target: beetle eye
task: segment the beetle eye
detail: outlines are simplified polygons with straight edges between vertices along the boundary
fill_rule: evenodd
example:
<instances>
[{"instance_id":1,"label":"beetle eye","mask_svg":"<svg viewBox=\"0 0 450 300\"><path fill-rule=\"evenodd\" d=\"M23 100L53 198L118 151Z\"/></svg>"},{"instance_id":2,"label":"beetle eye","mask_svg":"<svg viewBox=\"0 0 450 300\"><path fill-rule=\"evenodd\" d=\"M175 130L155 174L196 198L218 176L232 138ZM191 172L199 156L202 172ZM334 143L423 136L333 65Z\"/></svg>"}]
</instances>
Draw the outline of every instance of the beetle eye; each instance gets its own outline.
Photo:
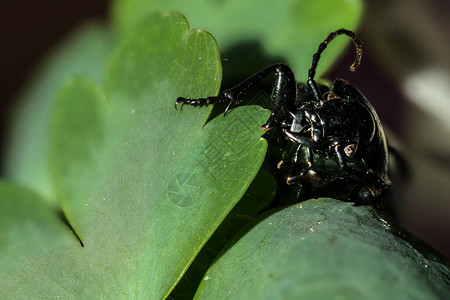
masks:
<instances>
[{"instance_id":1,"label":"beetle eye","mask_svg":"<svg viewBox=\"0 0 450 300\"><path fill-rule=\"evenodd\" d=\"M351 158L355 155L357 148L356 144L350 144L346 146L345 146L343 150L344 150L345 155L350 158Z\"/></svg>"},{"instance_id":2,"label":"beetle eye","mask_svg":"<svg viewBox=\"0 0 450 300\"><path fill-rule=\"evenodd\" d=\"M327 94L327 100L330 100L340 98L334 93L331 92Z\"/></svg>"}]
</instances>

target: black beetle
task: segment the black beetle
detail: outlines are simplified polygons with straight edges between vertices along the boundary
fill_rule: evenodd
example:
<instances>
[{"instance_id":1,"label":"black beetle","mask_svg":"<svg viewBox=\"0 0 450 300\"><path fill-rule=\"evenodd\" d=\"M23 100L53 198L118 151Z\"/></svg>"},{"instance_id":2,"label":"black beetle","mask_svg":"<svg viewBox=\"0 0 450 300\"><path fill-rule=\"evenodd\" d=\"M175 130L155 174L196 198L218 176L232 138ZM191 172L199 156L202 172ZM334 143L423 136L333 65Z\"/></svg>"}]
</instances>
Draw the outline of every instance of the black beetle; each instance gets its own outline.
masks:
<instances>
[{"instance_id":1,"label":"black beetle","mask_svg":"<svg viewBox=\"0 0 450 300\"><path fill-rule=\"evenodd\" d=\"M373 107L359 91L342 79L336 79L332 87L324 92L320 90L314 79L316 68L322 52L335 37L343 34L350 37L356 47L356 59L350 68L353 72L360 63L362 54L362 43L354 32L344 29L340 29L329 34L321 44L313 57L312 65L309 70L307 83L297 83L291 68L284 64L275 64L260 71L236 86L223 92L220 96L197 99L177 98L175 108L177 104L200 105L229 101L225 114L229 111L231 106L241 102L248 92L271 73L276 76L271 98L272 106L270 118L260 127L264 130L275 128L284 135L282 160L277 165L278 169L284 169L287 173L286 181L289 185L295 182L300 187L298 196L299 200L312 196L332 196L339 199L353 201L359 204L372 204L379 207L382 192L391 185L388 175L388 153L386 139L379 119Z\"/></svg>"}]
</instances>

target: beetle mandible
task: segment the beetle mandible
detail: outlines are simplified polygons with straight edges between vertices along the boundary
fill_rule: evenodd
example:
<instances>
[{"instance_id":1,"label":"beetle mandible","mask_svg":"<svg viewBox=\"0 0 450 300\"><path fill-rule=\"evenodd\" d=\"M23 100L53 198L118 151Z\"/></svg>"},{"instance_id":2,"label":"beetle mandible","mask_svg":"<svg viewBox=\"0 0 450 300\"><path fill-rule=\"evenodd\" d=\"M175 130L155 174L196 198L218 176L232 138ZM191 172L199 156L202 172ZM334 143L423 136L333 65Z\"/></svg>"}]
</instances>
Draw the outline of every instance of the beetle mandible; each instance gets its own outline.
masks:
<instances>
[{"instance_id":1,"label":"beetle mandible","mask_svg":"<svg viewBox=\"0 0 450 300\"><path fill-rule=\"evenodd\" d=\"M282 158L277 167L286 171L286 181L289 185L296 183L300 186L298 198L304 199L310 196L329 196L362 204L379 205L381 193L391 185L388 175L388 154L386 138L380 121L372 105L358 90L342 79L336 79L331 87L323 92L314 79L317 66L322 53L330 42L338 35L345 35L351 38L356 48L356 59L349 69L353 71L360 65L362 54L362 42L354 32L344 29L340 29L329 34L319 46L317 51L313 56L312 65L308 72L308 79L306 83L297 83L293 71L286 64L276 64L265 68L231 89L225 90L220 96L195 99L179 97L174 104L198 105L205 105L229 101L224 115L235 105L242 101L250 90L266 77L273 73L275 78L271 99L272 106L270 116L266 123L261 126L262 130L278 129L284 137Z\"/></svg>"}]
</instances>

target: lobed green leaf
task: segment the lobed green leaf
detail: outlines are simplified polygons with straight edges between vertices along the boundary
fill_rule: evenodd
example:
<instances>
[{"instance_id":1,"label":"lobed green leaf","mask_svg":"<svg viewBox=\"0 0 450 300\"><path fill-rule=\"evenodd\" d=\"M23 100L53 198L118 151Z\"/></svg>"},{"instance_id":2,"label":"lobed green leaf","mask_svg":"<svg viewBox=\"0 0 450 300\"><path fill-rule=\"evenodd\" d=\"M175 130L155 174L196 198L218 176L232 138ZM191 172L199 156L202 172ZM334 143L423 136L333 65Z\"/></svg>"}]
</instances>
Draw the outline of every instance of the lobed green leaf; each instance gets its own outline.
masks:
<instances>
[{"instance_id":1,"label":"lobed green leaf","mask_svg":"<svg viewBox=\"0 0 450 300\"><path fill-rule=\"evenodd\" d=\"M284 209L264 219L244 235L237 236L230 243L228 248L212 266L205 276L196 295L196 299L374 299L448 299L450 294L448 266L420 243L409 237L407 233L371 207L355 206L351 203L322 198L310 200Z\"/></svg>"},{"instance_id":2,"label":"lobed green leaf","mask_svg":"<svg viewBox=\"0 0 450 300\"><path fill-rule=\"evenodd\" d=\"M76 77L66 82L58 95L51 123L50 146L51 170L56 193L65 215L85 246L83 247L68 233L73 243L53 248L50 256L46 248L42 251L25 242L20 256L11 258L15 265L7 264L1 270L6 276L3 298L15 298L18 294L44 298L49 296L67 298L133 298L160 299L169 293L201 248L244 193L258 171L265 155L266 143L260 136L263 132L258 128L268 116L268 112L258 107L245 107L234 110L225 118L220 116L205 124L211 108L184 107L177 111L174 107L174 100L179 96L194 97L217 94L220 86L221 68L216 42L207 32L190 29L185 18L177 14L160 14L148 18L115 50L106 73L106 87L102 88L86 77ZM39 264L39 268L29 269L30 259ZM60 240L62 233L53 233L50 239ZM7 231L14 230L5 224Z\"/></svg>"}]
</instances>

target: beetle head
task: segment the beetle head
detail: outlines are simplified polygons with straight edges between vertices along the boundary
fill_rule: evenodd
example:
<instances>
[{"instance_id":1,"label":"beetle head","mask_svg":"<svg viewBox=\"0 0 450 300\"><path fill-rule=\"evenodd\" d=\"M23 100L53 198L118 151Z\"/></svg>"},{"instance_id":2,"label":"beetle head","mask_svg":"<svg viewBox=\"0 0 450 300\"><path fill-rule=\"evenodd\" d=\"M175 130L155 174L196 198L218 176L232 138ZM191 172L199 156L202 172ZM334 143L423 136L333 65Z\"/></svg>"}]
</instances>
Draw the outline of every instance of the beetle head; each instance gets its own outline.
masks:
<instances>
[{"instance_id":1,"label":"beetle head","mask_svg":"<svg viewBox=\"0 0 450 300\"><path fill-rule=\"evenodd\" d=\"M299 109L293 117L293 120L289 130L285 130L285 132L291 141L304 144L306 140L310 138L311 142L317 143L324 136L324 132L323 123L319 115L316 110L308 108L310 107L313 108L318 104L315 102L308 102Z\"/></svg>"}]
</instances>

